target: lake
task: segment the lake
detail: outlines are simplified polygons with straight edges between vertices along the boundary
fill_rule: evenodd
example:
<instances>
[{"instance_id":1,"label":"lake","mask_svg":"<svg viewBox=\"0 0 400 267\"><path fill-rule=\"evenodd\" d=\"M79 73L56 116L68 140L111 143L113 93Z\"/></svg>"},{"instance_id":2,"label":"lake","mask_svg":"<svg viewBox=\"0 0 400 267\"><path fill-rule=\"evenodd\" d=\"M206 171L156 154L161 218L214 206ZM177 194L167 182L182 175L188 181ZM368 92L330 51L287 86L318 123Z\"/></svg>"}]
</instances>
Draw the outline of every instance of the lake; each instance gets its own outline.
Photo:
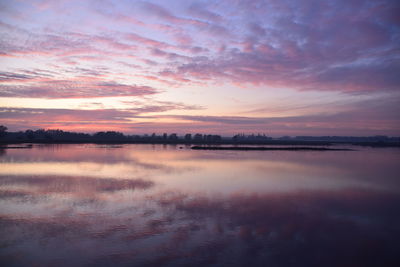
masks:
<instances>
[{"instance_id":1,"label":"lake","mask_svg":"<svg viewBox=\"0 0 400 267\"><path fill-rule=\"evenodd\" d=\"M102 145L90 144L68 145L38 145L28 149L0 149L0 265L5 266L400 266L400 149L353 147L357 151L196 151L182 145Z\"/></svg>"}]
</instances>

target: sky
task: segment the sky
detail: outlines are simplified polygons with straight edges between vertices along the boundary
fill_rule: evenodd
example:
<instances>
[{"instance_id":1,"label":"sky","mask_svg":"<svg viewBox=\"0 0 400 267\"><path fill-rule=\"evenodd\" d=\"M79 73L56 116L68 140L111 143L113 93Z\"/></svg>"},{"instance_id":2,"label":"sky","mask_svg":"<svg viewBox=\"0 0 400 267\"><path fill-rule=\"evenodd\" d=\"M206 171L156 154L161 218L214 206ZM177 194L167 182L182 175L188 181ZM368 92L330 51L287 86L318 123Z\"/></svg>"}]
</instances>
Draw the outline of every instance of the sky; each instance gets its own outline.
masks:
<instances>
[{"instance_id":1,"label":"sky","mask_svg":"<svg viewBox=\"0 0 400 267\"><path fill-rule=\"evenodd\" d=\"M10 131L44 128L83 132L93 132L111 130L126 133L209 133L227 135L242 133L263 133L271 136L322 135L353 135L362 136L379 135L400 136L400 2L396 0L263 0L197 0L140 1L114 0L0 0L0 124L7 126Z\"/></svg>"}]
</instances>

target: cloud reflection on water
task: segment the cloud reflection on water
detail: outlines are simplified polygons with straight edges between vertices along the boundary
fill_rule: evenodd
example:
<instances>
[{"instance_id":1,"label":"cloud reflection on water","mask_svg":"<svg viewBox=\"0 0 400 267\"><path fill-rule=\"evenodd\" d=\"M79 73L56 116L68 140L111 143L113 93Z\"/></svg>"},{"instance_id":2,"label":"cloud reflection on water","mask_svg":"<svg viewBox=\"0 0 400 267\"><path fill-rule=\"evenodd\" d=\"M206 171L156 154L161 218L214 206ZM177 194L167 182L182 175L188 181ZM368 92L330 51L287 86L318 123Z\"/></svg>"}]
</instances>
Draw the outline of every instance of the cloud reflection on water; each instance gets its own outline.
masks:
<instances>
[{"instance_id":1,"label":"cloud reflection on water","mask_svg":"<svg viewBox=\"0 0 400 267\"><path fill-rule=\"evenodd\" d=\"M58 176L0 176L0 186L8 186L12 185L30 187L30 191L34 188L43 193L66 192L90 191L99 192L111 192L123 190L147 189L155 185L153 182L140 179L123 179L101 178Z\"/></svg>"},{"instance_id":2,"label":"cloud reflection on water","mask_svg":"<svg viewBox=\"0 0 400 267\"><path fill-rule=\"evenodd\" d=\"M41 246L49 251L40 254L46 264L52 261L52 250L62 242L72 251L79 250L84 243L92 244L77 254L78 259L105 266L111 262L125 266L164 264L171 266L178 264L189 264L193 266L202 266L206 264L215 264L239 266L261 266L268 264L275 266L313 266L317 265L332 266L394 266L399 263L397 238L400 234L400 216L397 210L400 203L400 195L384 192L352 189L339 191L302 191L289 193L249 194L236 193L228 196L192 195L171 191L154 194L136 203L130 203L132 209L115 209L109 214L96 209L86 217L75 210L67 216L61 213L55 216L15 218L3 215L0 220L2 225L3 247L8 253L1 256L12 265L16 251L12 247L24 245L25 255L31 255L32 258L17 259L14 263L38 259L33 244L46 240ZM149 210L144 209L146 203L153 208Z\"/></svg>"},{"instance_id":3,"label":"cloud reflection on water","mask_svg":"<svg viewBox=\"0 0 400 267\"><path fill-rule=\"evenodd\" d=\"M110 150L97 158L115 158L113 163L87 162L102 169L87 168L89 175L74 175L72 167L82 167L82 162L64 161L61 157L80 154L78 146L62 146L57 160L61 165L50 161L49 151L45 149L23 156L17 151L8 151L0 164L4 167L8 164L35 164L47 167L40 176L33 168L23 175L16 170L12 175L3 168L0 178L0 262L8 266L24 266L32 264L66 266L110 266L205 266L398 266L400 262L398 239L400 235L400 191L396 173L398 152L389 150L367 150L363 153L229 153L224 156L217 153L154 149L149 151L148 147L131 146ZM138 171L120 175L129 164L129 157L151 165ZM90 148L82 159L87 159L99 150ZM61 167L60 176L44 173ZM153 162L167 167L162 169L150 167ZM197 166L197 171L182 171L191 166ZM370 161L369 166L362 168L366 158ZM107 176L106 169L118 172ZM121 169L113 169L109 166L126 166ZM168 172L169 168L179 171ZM381 186L365 186L372 184Z\"/></svg>"}]
</instances>

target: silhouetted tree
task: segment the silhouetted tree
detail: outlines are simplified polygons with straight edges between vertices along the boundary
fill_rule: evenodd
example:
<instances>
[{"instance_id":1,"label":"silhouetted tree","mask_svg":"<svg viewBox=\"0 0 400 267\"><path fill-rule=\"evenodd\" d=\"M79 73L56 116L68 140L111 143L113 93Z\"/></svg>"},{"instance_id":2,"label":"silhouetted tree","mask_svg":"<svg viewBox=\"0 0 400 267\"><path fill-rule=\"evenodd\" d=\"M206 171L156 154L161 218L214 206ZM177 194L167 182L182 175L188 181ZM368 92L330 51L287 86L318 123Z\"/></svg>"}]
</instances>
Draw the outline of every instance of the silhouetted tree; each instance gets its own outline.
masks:
<instances>
[{"instance_id":1,"label":"silhouetted tree","mask_svg":"<svg viewBox=\"0 0 400 267\"><path fill-rule=\"evenodd\" d=\"M125 137L122 133L113 131L108 131L106 132L98 132L93 135L93 137L99 140L104 141L122 141L126 138Z\"/></svg>"},{"instance_id":2,"label":"silhouetted tree","mask_svg":"<svg viewBox=\"0 0 400 267\"><path fill-rule=\"evenodd\" d=\"M172 133L171 135L170 133L169 140L174 141L178 140L177 134L176 133Z\"/></svg>"},{"instance_id":3,"label":"silhouetted tree","mask_svg":"<svg viewBox=\"0 0 400 267\"><path fill-rule=\"evenodd\" d=\"M0 125L0 137L2 137L6 135L7 134L7 130L8 128L6 126Z\"/></svg>"},{"instance_id":4,"label":"silhouetted tree","mask_svg":"<svg viewBox=\"0 0 400 267\"><path fill-rule=\"evenodd\" d=\"M33 131L29 129L25 131L25 135L29 140L33 140L35 137L34 131Z\"/></svg>"},{"instance_id":5,"label":"silhouetted tree","mask_svg":"<svg viewBox=\"0 0 400 267\"><path fill-rule=\"evenodd\" d=\"M192 134L186 134L184 138L186 142L187 141L190 142L192 138L191 135Z\"/></svg>"},{"instance_id":6,"label":"silhouetted tree","mask_svg":"<svg viewBox=\"0 0 400 267\"><path fill-rule=\"evenodd\" d=\"M194 141L199 142L201 142L203 138L203 135L198 133L194 135Z\"/></svg>"}]
</instances>

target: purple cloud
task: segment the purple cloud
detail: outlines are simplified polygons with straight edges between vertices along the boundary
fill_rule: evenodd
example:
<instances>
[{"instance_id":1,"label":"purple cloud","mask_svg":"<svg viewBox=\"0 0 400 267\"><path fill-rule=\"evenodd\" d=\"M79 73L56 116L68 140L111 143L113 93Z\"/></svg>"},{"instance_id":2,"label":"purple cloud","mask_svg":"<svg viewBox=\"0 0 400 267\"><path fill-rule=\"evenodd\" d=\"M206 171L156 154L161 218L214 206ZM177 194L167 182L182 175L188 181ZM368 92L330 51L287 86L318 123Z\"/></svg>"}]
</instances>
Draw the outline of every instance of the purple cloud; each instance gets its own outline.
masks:
<instances>
[{"instance_id":1,"label":"purple cloud","mask_svg":"<svg viewBox=\"0 0 400 267\"><path fill-rule=\"evenodd\" d=\"M396 74L400 71L397 57L387 57L396 54L399 34L399 26L393 24L387 13L395 3L388 1L372 4L365 4L357 7L346 1L337 1L333 3L284 1L278 2L251 1L245 5L238 3L243 13L256 11L260 15L276 8L277 14L270 18L266 25L261 16L257 22L249 22L248 27L248 33L239 38L239 47L227 49L221 54L199 60L194 58L189 62L173 68L168 68L164 71L173 72L185 78L193 78L213 81L218 80L246 84L260 84L275 87L289 87L301 90L334 90L347 92L362 91L395 90L399 88L399 81Z\"/></svg>"},{"instance_id":2,"label":"purple cloud","mask_svg":"<svg viewBox=\"0 0 400 267\"><path fill-rule=\"evenodd\" d=\"M188 13L193 16L216 23L220 23L223 19L222 16L205 8L203 4L195 3L193 4L191 4L188 8Z\"/></svg>"},{"instance_id":3,"label":"purple cloud","mask_svg":"<svg viewBox=\"0 0 400 267\"><path fill-rule=\"evenodd\" d=\"M153 15L160 19L172 24L179 25L188 25L196 27L199 30L208 32L215 36L230 36L231 34L228 29L221 25L216 24L203 21L197 19L180 17L174 15L167 9L159 5L152 3L147 2L143 2L142 5L143 9L148 13ZM194 8L198 12L194 11L198 16L200 12L204 18L204 16L210 17L214 17L214 21L217 15L205 9L199 10L198 8ZM193 8L192 9L193 14Z\"/></svg>"},{"instance_id":4,"label":"purple cloud","mask_svg":"<svg viewBox=\"0 0 400 267\"><path fill-rule=\"evenodd\" d=\"M32 84L33 85L0 85L0 97L25 97L48 98L77 98L98 97L121 96L142 96L155 94L159 91L151 87L145 86L130 85L107 81L90 81L81 79L76 81L64 80L49 80Z\"/></svg>"}]
</instances>

